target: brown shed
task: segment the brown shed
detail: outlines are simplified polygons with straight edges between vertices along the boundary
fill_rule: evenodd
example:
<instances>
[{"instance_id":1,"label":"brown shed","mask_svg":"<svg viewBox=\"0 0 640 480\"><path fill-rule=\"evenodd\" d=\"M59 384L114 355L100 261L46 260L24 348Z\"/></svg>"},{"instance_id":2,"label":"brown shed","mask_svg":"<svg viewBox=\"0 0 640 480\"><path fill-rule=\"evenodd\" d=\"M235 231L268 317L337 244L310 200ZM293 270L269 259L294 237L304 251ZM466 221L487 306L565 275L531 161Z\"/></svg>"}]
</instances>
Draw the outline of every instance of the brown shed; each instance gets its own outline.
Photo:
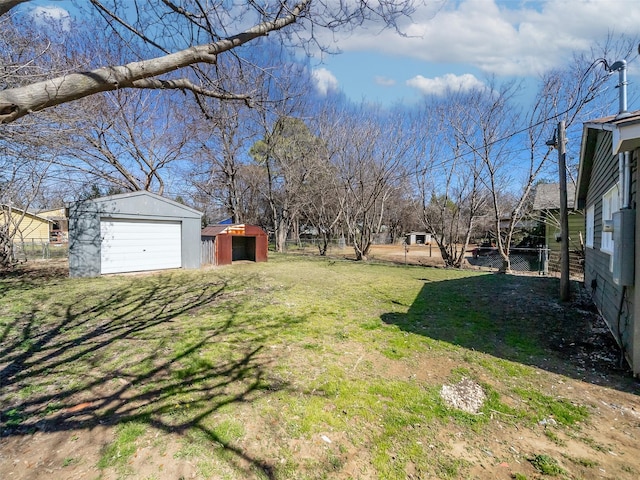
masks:
<instances>
[{"instance_id":1,"label":"brown shed","mask_svg":"<svg viewBox=\"0 0 640 480\"><path fill-rule=\"evenodd\" d=\"M202 248L202 264L227 265L233 261L246 260L258 262L267 261L268 239L266 232L257 226L240 224L206 226L201 232Z\"/></svg>"}]
</instances>

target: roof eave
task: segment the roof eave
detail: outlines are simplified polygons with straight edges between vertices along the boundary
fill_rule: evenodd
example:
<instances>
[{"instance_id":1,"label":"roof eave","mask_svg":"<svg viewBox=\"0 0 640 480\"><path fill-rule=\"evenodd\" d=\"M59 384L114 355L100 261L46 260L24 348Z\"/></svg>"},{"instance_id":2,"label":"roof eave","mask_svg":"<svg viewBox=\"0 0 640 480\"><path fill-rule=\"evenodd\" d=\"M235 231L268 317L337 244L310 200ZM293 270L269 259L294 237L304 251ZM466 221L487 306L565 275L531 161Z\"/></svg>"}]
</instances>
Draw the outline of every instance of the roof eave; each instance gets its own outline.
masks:
<instances>
[{"instance_id":1,"label":"roof eave","mask_svg":"<svg viewBox=\"0 0 640 480\"><path fill-rule=\"evenodd\" d=\"M586 198L593 165L593 159L598 132L599 131L609 130L602 124L585 123L583 127L583 132L582 136L580 153L579 168L574 202L575 208L580 209L585 208Z\"/></svg>"}]
</instances>

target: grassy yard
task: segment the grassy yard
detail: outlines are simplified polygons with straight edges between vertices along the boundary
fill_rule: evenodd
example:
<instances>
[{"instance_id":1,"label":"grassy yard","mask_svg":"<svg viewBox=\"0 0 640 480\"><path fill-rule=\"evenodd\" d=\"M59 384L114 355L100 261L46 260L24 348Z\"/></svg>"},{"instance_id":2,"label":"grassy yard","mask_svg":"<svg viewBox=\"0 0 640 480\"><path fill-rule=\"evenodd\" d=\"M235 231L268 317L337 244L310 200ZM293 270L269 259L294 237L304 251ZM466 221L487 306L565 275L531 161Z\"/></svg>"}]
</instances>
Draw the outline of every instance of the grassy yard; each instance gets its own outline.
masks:
<instances>
[{"instance_id":1,"label":"grassy yard","mask_svg":"<svg viewBox=\"0 0 640 480\"><path fill-rule=\"evenodd\" d=\"M593 331L590 312L556 302L557 280L416 267L403 267L314 258L273 255L266 264L240 264L220 269L74 280L55 273L18 271L0 278L0 470L10 478L269 479L544 478L639 478L640 421L637 382L584 355L585 332ZM469 414L446 405L440 395L441 388L467 378L481 385L487 398L479 414Z\"/></svg>"}]
</instances>

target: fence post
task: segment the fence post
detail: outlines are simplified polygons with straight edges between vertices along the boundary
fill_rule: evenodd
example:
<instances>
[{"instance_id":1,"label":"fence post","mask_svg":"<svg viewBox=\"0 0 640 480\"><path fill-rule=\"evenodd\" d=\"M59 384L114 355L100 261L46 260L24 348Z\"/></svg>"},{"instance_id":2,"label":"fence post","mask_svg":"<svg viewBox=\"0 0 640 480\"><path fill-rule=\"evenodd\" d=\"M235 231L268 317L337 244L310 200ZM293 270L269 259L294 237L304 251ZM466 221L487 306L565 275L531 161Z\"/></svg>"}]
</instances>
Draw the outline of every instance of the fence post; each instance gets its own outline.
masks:
<instances>
[{"instance_id":1,"label":"fence post","mask_svg":"<svg viewBox=\"0 0 640 480\"><path fill-rule=\"evenodd\" d=\"M538 274L541 275L542 273L543 268L542 249L541 247L538 247Z\"/></svg>"}]
</instances>

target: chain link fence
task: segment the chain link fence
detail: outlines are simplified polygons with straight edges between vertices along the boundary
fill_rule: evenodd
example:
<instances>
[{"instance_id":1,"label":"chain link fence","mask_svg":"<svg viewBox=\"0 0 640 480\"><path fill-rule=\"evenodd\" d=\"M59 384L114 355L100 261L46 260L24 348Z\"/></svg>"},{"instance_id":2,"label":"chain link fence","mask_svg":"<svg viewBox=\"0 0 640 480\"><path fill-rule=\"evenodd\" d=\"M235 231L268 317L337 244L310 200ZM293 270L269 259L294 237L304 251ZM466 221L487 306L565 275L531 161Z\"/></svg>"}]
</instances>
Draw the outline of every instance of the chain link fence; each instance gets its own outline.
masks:
<instances>
[{"instance_id":1,"label":"chain link fence","mask_svg":"<svg viewBox=\"0 0 640 480\"><path fill-rule=\"evenodd\" d=\"M509 258L512 271L521 272L531 272L545 275L549 273L549 248L512 248L509 253ZM474 266L495 269L500 269L503 265L503 259L496 248L489 248L479 247L473 251L473 256L468 259L469 263Z\"/></svg>"},{"instance_id":2,"label":"chain link fence","mask_svg":"<svg viewBox=\"0 0 640 480\"><path fill-rule=\"evenodd\" d=\"M13 253L15 261L23 262L32 259L64 259L68 258L68 243L50 243L49 241L41 240L28 240L26 241L14 241L13 246Z\"/></svg>"}]
</instances>

